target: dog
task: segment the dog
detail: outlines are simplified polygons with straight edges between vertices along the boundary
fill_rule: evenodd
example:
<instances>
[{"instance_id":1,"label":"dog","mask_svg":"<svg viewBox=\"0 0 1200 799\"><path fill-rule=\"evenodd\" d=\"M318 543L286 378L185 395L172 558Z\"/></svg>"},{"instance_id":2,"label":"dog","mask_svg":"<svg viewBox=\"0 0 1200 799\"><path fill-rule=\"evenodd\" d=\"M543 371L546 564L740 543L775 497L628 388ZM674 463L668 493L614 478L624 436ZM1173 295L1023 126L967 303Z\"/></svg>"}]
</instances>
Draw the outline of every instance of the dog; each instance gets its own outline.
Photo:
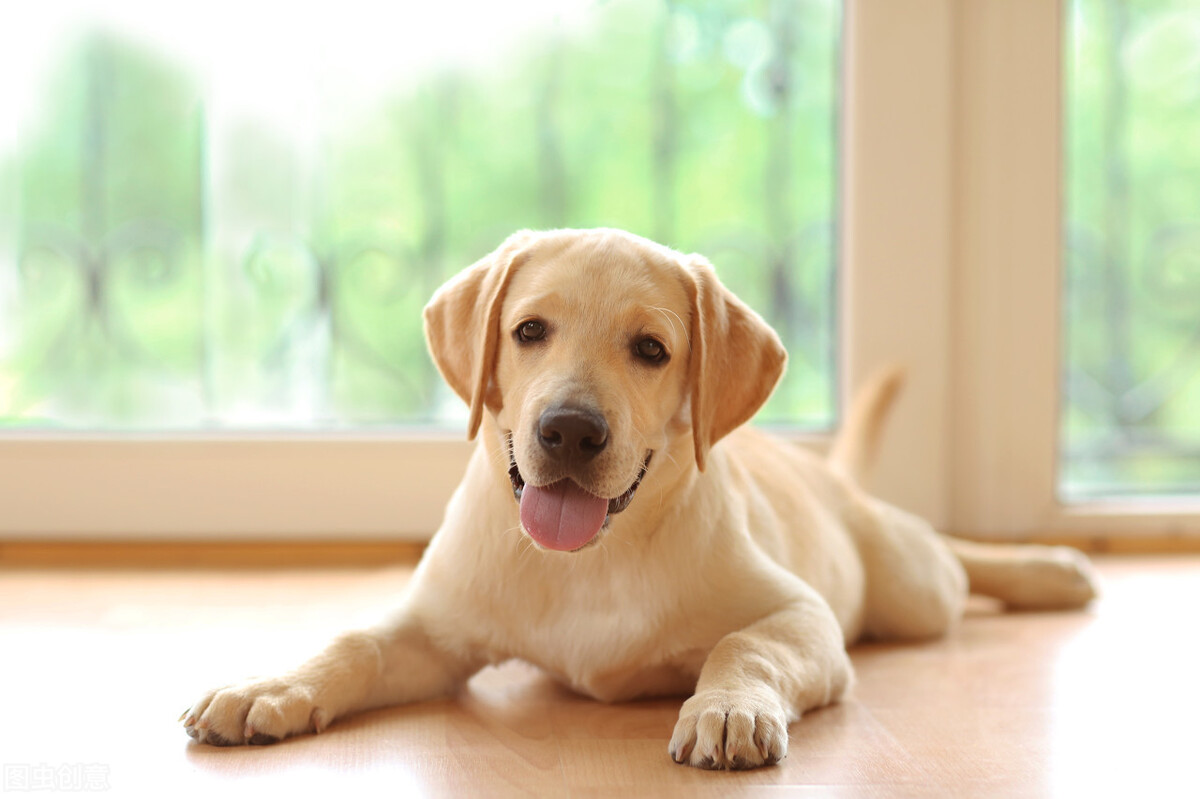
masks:
<instances>
[{"instance_id":1,"label":"dog","mask_svg":"<svg viewBox=\"0 0 1200 799\"><path fill-rule=\"evenodd\" d=\"M827 458L747 427L786 367L786 351L772 328L721 284L709 262L618 230L521 231L437 291L425 310L425 330L432 357L448 385L469 405L469 436L480 441L401 602L384 623L338 637L321 653L280 678L258 679L208 692L180 718L194 740L214 745L265 744L326 726L350 713L451 695L484 666L518 658L535 664L576 691L604 701L687 694L666 751L675 762L706 768L745 769L778 763L787 753L788 727L805 712L840 700L853 681L847 645L863 638L913 641L944 635L961 616L970 589L1022 608L1076 608L1096 595L1087 560L1067 548L977 544L941 536L922 520L866 494L858 485L902 377L886 372L860 391Z\"/></svg>"}]
</instances>

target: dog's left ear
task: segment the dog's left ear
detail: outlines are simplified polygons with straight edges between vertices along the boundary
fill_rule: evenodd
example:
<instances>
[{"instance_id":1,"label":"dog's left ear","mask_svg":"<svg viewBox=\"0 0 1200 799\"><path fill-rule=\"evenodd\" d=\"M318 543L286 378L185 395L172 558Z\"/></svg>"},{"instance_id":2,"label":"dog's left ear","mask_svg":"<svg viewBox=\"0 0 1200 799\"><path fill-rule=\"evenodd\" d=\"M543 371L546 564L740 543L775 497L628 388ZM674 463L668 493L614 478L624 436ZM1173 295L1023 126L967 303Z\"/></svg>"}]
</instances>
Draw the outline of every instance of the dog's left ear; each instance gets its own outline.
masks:
<instances>
[{"instance_id":1,"label":"dog's left ear","mask_svg":"<svg viewBox=\"0 0 1200 799\"><path fill-rule=\"evenodd\" d=\"M691 278L691 357L689 371L692 422L695 456L698 467L703 470L709 450L722 438L749 420L769 397L784 372L787 354L777 334L763 319L720 283L710 263L702 257L693 255L687 260L686 269Z\"/></svg>"},{"instance_id":2,"label":"dog's left ear","mask_svg":"<svg viewBox=\"0 0 1200 799\"><path fill-rule=\"evenodd\" d=\"M520 231L507 239L498 249L478 261L438 289L423 311L425 334L428 346L437 368L451 388L471 407L467 438L474 439L480 426L485 405L498 409L501 402L494 378L500 331L499 321L502 304L513 273L528 258L528 248L537 235L530 231Z\"/></svg>"}]
</instances>

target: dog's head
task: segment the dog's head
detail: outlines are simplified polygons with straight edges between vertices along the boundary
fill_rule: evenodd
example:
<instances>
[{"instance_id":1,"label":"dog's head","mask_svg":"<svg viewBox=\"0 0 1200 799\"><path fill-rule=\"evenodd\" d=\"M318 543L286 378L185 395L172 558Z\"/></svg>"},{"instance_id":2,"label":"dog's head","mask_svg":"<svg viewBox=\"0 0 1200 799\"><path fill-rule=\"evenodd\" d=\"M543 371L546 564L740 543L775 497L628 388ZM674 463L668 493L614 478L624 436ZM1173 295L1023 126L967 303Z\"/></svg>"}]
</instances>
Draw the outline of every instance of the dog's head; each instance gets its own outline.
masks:
<instances>
[{"instance_id":1,"label":"dog's head","mask_svg":"<svg viewBox=\"0 0 1200 799\"><path fill-rule=\"evenodd\" d=\"M492 415L509 459L509 471L524 530L540 545L555 550L577 550L595 541L610 518L630 506L643 479L665 459L704 468L711 446L751 417L768 397L782 373L787 355L774 331L719 282L710 264L699 256L686 256L626 232L604 230L521 232L439 289L425 310L425 331L433 358L447 382L470 406L469 436L475 437L485 413Z\"/></svg>"}]
</instances>

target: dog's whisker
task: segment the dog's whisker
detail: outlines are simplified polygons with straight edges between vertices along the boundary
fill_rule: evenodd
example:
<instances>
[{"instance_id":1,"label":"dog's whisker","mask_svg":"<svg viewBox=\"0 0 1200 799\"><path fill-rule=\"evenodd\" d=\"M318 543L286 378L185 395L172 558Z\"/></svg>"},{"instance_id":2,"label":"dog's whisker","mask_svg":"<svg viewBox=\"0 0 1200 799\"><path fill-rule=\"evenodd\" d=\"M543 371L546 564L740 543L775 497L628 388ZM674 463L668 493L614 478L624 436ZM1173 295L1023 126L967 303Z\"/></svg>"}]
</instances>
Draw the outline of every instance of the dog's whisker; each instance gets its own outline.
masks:
<instances>
[{"instance_id":1,"label":"dog's whisker","mask_svg":"<svg viewBox=\"0 0 1200 799\"><path fill-rule=\"evenodd\" d=\"M688 327L683 321L679 314L672 310L667 308L653 306L649 309L655 311L663 315L671 326L674 333L675 327L675 322L677 321L690 348L691 344Z\"/></svg>"},{"instance_id":2,"label":"dog's whisker","mask_svg":"<svg viewBox=\"0 0 1200 799\"><path fill-rule=\"evenodd\" d=\"M500 457L507 457L511 455L513 451L513 445L512 434L511 431L502 435L498 447L489 450L493 456Z\"/></svg>"},{"instance_id":3,"label":"dog's whisker","mask_svg":"<svg viewBox=\"0 0 1200 799\"><path fill-rule=\"evenodd\" d=\"M519 564L523 566L532 562L532 553L536 552L536 547L530 538L525 534L520 525L517 525L506 529L505 534L512 534L517 536L517 555Z\"/></svg>"}]
</instances>

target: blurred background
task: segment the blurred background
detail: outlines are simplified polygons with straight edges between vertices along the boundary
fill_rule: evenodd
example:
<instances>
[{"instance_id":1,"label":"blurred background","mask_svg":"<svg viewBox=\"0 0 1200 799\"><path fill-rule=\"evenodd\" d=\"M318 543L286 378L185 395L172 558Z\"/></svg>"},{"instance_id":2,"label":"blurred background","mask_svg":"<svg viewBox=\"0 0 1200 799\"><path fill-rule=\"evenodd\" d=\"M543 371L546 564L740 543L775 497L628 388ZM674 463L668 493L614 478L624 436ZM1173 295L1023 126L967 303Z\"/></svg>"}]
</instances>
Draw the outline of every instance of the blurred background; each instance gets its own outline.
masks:
<instances>
[{"instance_id":1,"label":"blurred background","mask_svg":"<svg viewBox=\"0 0 1200 799\"><path fill-rule=\"evenodd\" d=\"M1200 6L1193 0L1070 0L1066 4L1068 44L1064 49L1064 277L1061 454L1063 493L1070 499L1111 494L1200 494Z\"/></svg>"},{"instance_id":2,"label":"blurred background","mask_svg":"<svg viewBox=\"0 0 1200 799\"><path fill-rule=\"evenodd\" d=\"M837 425L840 124L843 3L826 0L448 3L383 11L375 4L348 2L326 10L256 2L178 9L159 3L113 0L30 5L0 32L0 427L13 431L382 430L452 424L466 415L425 356L419 311L435 288L519 228L615 226L709 257L727 283L778 328L792 356L787 377L759 420L816 431ZM1068 497L1200 492L1200 10L1193 0L1064 0L1067 37L1064 68L1063 346L1060 492Z\"/></svg>"},{"instance_id":3,"label":"blurred background","mask_svg":"<svg viewBox=\"0 0 1200 799\"><path fill-rule=\"evenodd\" d=\"M425 354L419 311L437 286L521 228L614 226L711 257L735 290L772 318L793 353L791 376L765 415L809 427L827 427L833 418L837 78L840 10L833 1L789 3L528 2L513 8L458 2L380 13L378 4L329 12L250 3L188 18L157 4L122 2L97 5L88 21L32 9L15 40L34 35L5 71L21 91L0 154L6 196L0 268L4 314L0 334L0 416L7 425L97 428L332 427L429 423L462 413Z\"/></svg>"}]
</instances>

